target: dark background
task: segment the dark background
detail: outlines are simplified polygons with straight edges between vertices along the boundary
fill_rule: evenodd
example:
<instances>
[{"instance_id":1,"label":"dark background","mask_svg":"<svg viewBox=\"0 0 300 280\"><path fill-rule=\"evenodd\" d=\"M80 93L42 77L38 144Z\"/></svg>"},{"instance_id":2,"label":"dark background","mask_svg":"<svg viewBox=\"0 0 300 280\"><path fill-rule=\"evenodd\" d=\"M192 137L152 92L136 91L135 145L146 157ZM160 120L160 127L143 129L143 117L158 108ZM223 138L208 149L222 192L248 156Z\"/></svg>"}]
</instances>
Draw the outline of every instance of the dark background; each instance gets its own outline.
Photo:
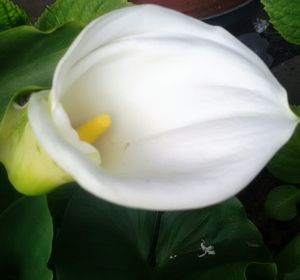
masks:
<instances>
[{"instance_id":1,"label":"dark background","mask_svg":"<svg viewBox=\"0 0 300 280\"><path fill-rule=\"evenodd\" d=\"M31 18L31 20L35 20L41 13L45 8L48 5L54 2L54 0L13 0L13 2L17 4L25 10L27 11Z\"/></svg>"}]
</instances>

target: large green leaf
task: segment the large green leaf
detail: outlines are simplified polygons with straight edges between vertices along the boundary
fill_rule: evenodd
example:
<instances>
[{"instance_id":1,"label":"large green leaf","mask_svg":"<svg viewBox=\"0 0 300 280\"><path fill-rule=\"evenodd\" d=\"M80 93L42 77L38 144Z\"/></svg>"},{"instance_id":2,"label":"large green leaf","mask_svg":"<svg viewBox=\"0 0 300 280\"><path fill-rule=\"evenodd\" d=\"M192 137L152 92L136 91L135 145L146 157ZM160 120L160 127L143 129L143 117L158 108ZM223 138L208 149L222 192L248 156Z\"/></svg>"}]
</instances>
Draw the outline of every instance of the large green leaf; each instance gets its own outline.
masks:
<instances>
[{"instance_id":1,"label":"large green leaf","mask_svg":"<svg viewBox=\"0 0 300 280\"><path fill-rule=\"evenodd\" d=\"M272 159L267 166L269 171L277 178L285 182L297 184L300 183L300 126L298 125L292 137L280 150ZM293 111L299 116L300 114L300 106L292 106Z\"/></svg>"},{"instance_id":2,"label":"large green leaf","mask_svg":"<svg viewBox=\"0 0 300 280\"><path fill-rule=\"evenodd\" d=\"M147 265L146 261L151 241L154 221L154 217L151 212L139 211L118 207L86 194L82 191L78 191L73 197L66 210L64 222L61 229L59 240L55 247L53 261L56 268L58 276L60 280L68 279L73 280L110 279L108 280L118 279L127 280L140 279L147 279Z\"/></svg>"},{"instance_id":3,"label":"large green leaf","mask_svg":"<svg viewBox=\"0 0 300 280\"><path fill-rule=\"evenodd\" d=\"M54 70L57 63L80 30L78 26L74 24L69 24L49 33L39 31L33 27L25 26L14 28L0 33L0 62L1 66L0 73L0 121L3 117L6 109L11 100L19 93L41 88L50 87Z\"/></svg>"},{"instance_id":4,"label":"large green leaf","mask_svg":"<svg viewBox=\"0 0 300 280\"><path fill-rule=\"evenodd\" d=\"M0 31L2 31L16 26L21 25L29 24L29 19L26 13L22 10L10 0L0 0Z\"/></svg>"},{"instance_id":5,"label":"large green leaf","mask_svg":"<svg viewBox=\"0 0 300 280\"><path fill-rule=\"evenodd\" d=\"M94 19L106 13L119 8L124 7L131 5L127 0L88 0L90 1L82 0L58 0L50 6L48 6L44 12L38 20L36 24L37 28L44 30L49 30L60 26L68 22L74 21L78 22L84 26L90 22Z\"/></svg>"},{"instance_id":6,"label":"large green leaf","mask_svg":"<svg viewBox=\"0 0 300 280\"><path fill-rule=\"evenodd\" d=\"M264 5L266 10L270 17L270 21L283 37L288 41L295 44L300 44L300 0L260 0Z\"/></svg>"},{"instance_id":7,"label":"large green leaf","mask_svg":"<svg viewBox=\"0 0 300 280\"><path fill-rule=\"evenodd\" d=\"M278 265L278 280L299 280L300 278L300 234L294 238L283 250L277 257L276 261Z\"/></svg>"},{"instance_id":8,"label":"large green leaf","mask_svg":"<svg viewBox=\"0 0 300 280\"><path fill-rule=\"evenodd\" d=\"M290 185L282 185L272 190L268 195L265 205L265 210L268 216L276 220L281 221L288 221L294 218L298 213L297 209L297 205L300 201L300 189L294 186Z\"/></svg>"},{"instance_id":9,"label":"large green leaf","mask_svg":"<svg viewBox=\"0 0 300 280\"><path fill-rule=\"evenodd\" d=\"M244 279L247 274L247 268L251 268L248 279L275 279L276 271L274 264L267 264L253 265L256 263L261 263L270 261L270 256L264 245L263 241L259 233L253 224L247 219L243 208L237 199L231 199L221 204L200 210L173 212L165 213L162 217L162 221L159 240L157 248L157 263L158 267L162 268L162 279L168 276L172 279L196 280L223 279L233 280ZM205 247L213 246L214 254L205 254L205 251L201 248L204 244ZM261 277L251 278L254 270Z\"/></svg>"},{"instance_id":10,"label":"large green leaf","mask_svg":"<svg viewBox=\"0 0 300 280\"><path fill-rule=\"evenodd\" d=\"M52 223L49 211L47 205L46 198L42 196L33 198L27 197L21 198L0 214L0 279L10 279L31 280L35 279L44 280L52 280L52 273L47 267L48 260L50 255L52 242Z\"/></svg>"},{"instance_id":11,"label":"large green leaf","mask_svg":"<svg viewBox=\"0 0 300 280\"><path fill-rule=\"evenodd\" d=\"M243 207L235 198L215 206L200 210L173 212L165 212L161 217L154 212L130 209L117 206L93 197L80 190L73 197L65 212L65 218L54 250L53 261L56 272L60 280L93 279L125 279L136 280L145 279L176 279L181 280L204 279L226 279L234 280L255 279L274 280L276 275L276 267L272 262L269 254L264 245L261 237L254 225L247 220ZM199 248L206 246L213 245L215 254L200 255L205 252Z\"/></svg>"}]
</instances>

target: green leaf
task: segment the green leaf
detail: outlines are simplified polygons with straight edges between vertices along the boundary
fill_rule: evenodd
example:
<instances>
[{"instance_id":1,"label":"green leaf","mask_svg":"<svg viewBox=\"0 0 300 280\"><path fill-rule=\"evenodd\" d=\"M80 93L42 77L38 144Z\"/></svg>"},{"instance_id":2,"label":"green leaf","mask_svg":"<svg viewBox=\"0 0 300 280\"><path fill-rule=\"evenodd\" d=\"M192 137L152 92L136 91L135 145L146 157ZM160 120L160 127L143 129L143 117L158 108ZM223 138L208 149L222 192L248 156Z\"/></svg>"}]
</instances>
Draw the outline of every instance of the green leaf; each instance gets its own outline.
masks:
<instances>
[{"instance_id":1,"label":"green leaf","mask_svg":"<svg viewBox=\"0 0 300 280\"><path fill-rule=\"evenodd\" d=\"M26 13L22 10L10 0L0 0L0 31L1 31L14 27L21 25L29 24L29 19Z\"/></svg>"},{"instance_id":2,"label":"green leaf","mask_svg":"<svg viewBox=\"0 0 300 280\"><path fill-rule=\"evenodd\" d=\"M0 62L2 66L0 70L0 121L3 117L7 107L13 98L14 98L21 92L27 92L35 89L46 88L50 87L54 70L56 65L72 41L81 29L75 24L69 24L49 33L39 31L33 27L25 26L14 28L0 33Z\"/></svg>"},{"instance_id":3,"label":"green leaf","mask_svg":"<svg viewBox=\"0 0 300 280\"><path fill-rule=\"evenodd\" d=\"M133 210L116 206L91 196L79 190L73 197L66 210L66 211L58 242L55 247L53 261L56 268L58 277L61 280L68 279L72 280L81 279L107 279L111 280L116 279L128 280L139 279L146 279L147 271L146 259L150 246L153 229L154 217L151 212Z\"/></svg>"},{"instance_id":4,"label":"green leaf","mask_svg":"<svg viewBox=\"0 0 300 280\"><path fill-rule=\"evenodd\" d=\"M52 221L48 209L46 200L44 196L32 198L26 197L21 198L0 214L0 271L1 279L14 279L31 280L35 279L44 280L52 280L52 273L47 267L47 265L51 250L52 238Z\"/></svg>"},{"instance_id":5,"label":"green leaf","mask_svg":"<svg viewBox=\"0 0 300 280\"><path fill-rule=\"evenodd\" d=\"M50 6L48 6L36 23L36 27L42 30L49 30L60 26L68 22L75 21L83 25L84 26L90 22L94 19L106 13L119 8L128 6L133 5L126 0L92 0L88 1L84 0L58 0Z\"/></svg>"},{"instance_id":6,"label":"green leaf","mask_svg":"<svg viewBox=\"0 0 300 280\"><path fill-rule=\"evenodd\" d=\"M288 42L296 44L300 44L300 4L299 0L287 1L289 0L261 0L262 4L263 3L268 14L271 22L278 31Z\"/></svg>"},{"instance_id":7,"label":"green leaf","mask_svg":"<svg viewBox=\"0 0 300 280\"><path fill-rule=\"evenodd\" d=\"M253 262L248 265L246 269L246 275L245 275L247 280L260 280L277 279L277 267L275 263L268 263L270 264L264 263L257 263Z\"/></svg>"},{"instance_id":8,"label":"green leaf","mask_svg":"<svg viewBox=\"0 0 300 280\"><path fill-rule=\"evenodd\" d=\"M21 194L15 191L14 187L11 185L8 179L6 170L2 164L0 164L0 213L7 208L16 200L21 197Z\"/></svg>"},{"instance_id":9,"label":"green leaf","mask_svg":"<svg viewBox=\"0 0 300 280\"><path fill-rule=\"evenodd\" d=\"M296 184L300 183L300 125L298 125L293 135L290 139L279 151L276 155L272 158L267 167L271 174L284 182ZM299 117L300 113L300 106L292 106L292 109Z\"/></svg>"},{"instance_id":10,"label":"green leaf","mask_svg":"<svg viewBox=\"0 0 300 280\"><path fill-rule=\"evenodd\" d=\"M270 256L259 233L253 224L247 219L243 208L237 199L230 199L230 200L212 207L190 211L171 212L163 214L160 232L160 236L157 248L157 265L162 268L162 279L168 276L173 279L197 280L221 279L232 280L245 279L245 275L248 268L252 266L252 275L254 270L263 279L275 279L276 273L276 269L266 269L266 267L276 267L271 262ZM202 248L203 245L207 247L211 245L214 249L215 254L210 255L205 253ZM260 266L249 265L260 262Z\"/></svg>"},{"instance_id":11,"label":"green leaf","mask_svg":"<svg viewBox=\"0 0 300 280\"><path fill-rule=\"evenodd\" d=\"M235 198L220 204L209 208L190 211L172 212L163 213L160 220L156 212L129 209L114 205L91 196L80 190L73 197L66 210L64 219L52 259L59 280L93 279L112 280L116 279L133 280L148 279L163 280L167 279L190 280L198 279L205 280L217 279L244 280L255 280L259 279L274 280L276 275L276 269L259 233L253 224L247 220L243 207ZM215 254L201 256L204 252L200 249L201 244L207 246L214 245ZM252 278L253 275L261 277Z\"/></svg>"},{"instance_id":12,"label":"green leaf","mask_svg":"<svg viewBox=\"0 0 300 280\"><path fill-rule=\"evenodd\" d=\"M54 228L59 228L61 225L63 221L65 209L66 209L73 195L78 189L78 185L75 183L69 183L64 185L63 185L53 191L49 192L47 195L48 206L52 217L53 225L54 223Z\"/></svg>"},{"instance_id":13,"label":"green leaf","mask_svg":"<svg viewBox=\"0 0 300 280\"><path fill-rule=\"evenodd\" d=\"M276 262L278 266L278 280L299 280L300 274L300 234L294 238L283 250L277 257Z\"/></svg>"},{"instance_id":14,"label":"green leaf","mask_svg":"<svg viewBox=\"0 0 300 280\"><path fill-rule=\"evenodd\" d=\"M297 213L298 213L297 209L297 205L300 201L300 189L294 186L290 185L282 185L272 190L268 195L265 205L265 209L266 213L269 217L279 221L288 221L296 217Z\"/></svg>"}]
</instances>

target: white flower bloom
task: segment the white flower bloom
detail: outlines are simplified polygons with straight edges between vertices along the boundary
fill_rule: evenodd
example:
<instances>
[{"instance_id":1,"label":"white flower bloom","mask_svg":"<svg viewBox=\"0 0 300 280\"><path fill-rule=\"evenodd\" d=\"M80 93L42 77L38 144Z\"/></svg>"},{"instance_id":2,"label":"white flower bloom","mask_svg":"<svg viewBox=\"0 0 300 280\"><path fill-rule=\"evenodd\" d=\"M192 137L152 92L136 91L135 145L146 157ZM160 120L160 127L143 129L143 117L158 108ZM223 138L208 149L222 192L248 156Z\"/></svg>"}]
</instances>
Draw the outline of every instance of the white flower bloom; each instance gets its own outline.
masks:
<instances>
[{"instance_id":1,"label":"white flower bloom","mask_svg":"<svg viewBox=\"0 0 300 280\"><path fill-rule=\"evenodd\" d=\"M57 66L50 95L34 94L29 101L29 122L40 144L60 167L68 173L86 190L99 197L123 205L148 209L183 209L207 206L221 201L234 195L248 184L292 134L297 124L297 119L289 109L286 93L261 60L246 47L222 28L209 25L171 10L151 5L141 5L114 11L97 19L83 30ZM108 114L112 121L111 127L92 144L80 140L74 128L102 113Z\"/></svg>"}]
</instances>

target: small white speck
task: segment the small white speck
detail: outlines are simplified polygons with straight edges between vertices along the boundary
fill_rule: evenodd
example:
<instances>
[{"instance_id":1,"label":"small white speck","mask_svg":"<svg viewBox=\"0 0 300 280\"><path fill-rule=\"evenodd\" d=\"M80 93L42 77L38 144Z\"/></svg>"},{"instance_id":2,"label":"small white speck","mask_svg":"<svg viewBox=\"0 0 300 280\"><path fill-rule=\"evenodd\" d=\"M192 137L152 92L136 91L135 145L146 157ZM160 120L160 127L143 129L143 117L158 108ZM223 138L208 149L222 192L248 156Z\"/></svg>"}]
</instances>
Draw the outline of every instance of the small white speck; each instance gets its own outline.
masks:
<instances>
[{"instance_id":1,"label":"small white speck","mask_svg":"<svg viewBox=\"0 0 300 280\"><path fill-rule=\"evenodd\" d=\"M168 258L173 259L177 258L177 255L175 254L171 255L169 255L171 256Z\"/></svg>"},{"instance_id":2,"label":"small white speck","mask_svg":"<svg viewBox=\"0 0 300 280\"><path fill-rule=\"evenodd\" d=\"M253 243L248 241L246 242L249 247L255 247L253 248L261 247L261 244Z\"/></svg>"},{"instance_id":3,"label":"small white speck","mask_svg":"<svg viewBox=\"0 0 300 280\"><path fill-rule=\"evenodd\" d=\"M205 241L203 240L200 245L200 249L199 247L200 252L197 255L198 258L201 258L207 255L215 255L216 253L214 249L214 246L210 245L206 246Z\"/></svg>"},{"instance_id":4,"label":"small white speck","mask_svg":"<svg viewBox=\"0 0 300 280\"><path fill-rule=\"evenodd\" d=\"M268 20L264 19L257 18L255 22L253 22L253 24L254 28L257 33L263 33L268 28L269 24Z\"/></svg>"}]
</instances>

